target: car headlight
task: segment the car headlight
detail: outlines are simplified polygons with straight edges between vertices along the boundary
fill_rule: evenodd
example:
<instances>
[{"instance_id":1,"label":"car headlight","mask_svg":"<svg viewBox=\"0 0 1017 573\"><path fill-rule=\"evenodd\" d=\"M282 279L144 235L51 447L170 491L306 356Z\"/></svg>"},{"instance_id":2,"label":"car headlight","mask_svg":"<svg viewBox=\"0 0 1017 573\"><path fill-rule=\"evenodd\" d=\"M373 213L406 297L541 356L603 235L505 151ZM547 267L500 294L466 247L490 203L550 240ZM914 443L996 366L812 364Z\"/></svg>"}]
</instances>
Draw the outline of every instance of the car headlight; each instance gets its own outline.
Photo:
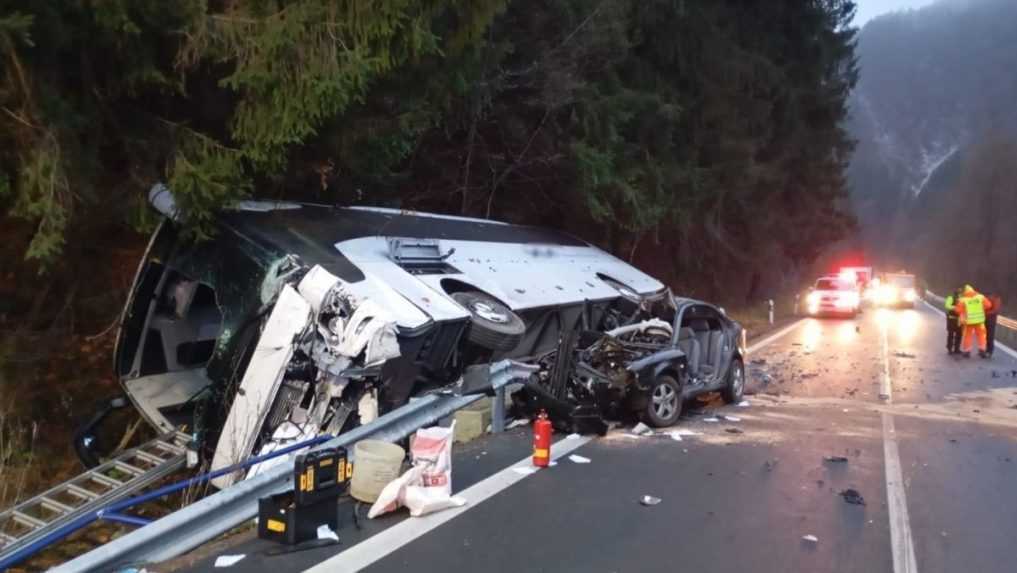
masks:
<instances>
[{"instance_id":1,"label":"car headlight","mask_svg":"<svg viewBox=\"0 0 1017 573\"><path fill-rule=\"evenodd\" d=\"M914 302L917 298L917 292L913 289L908 289L905 293L904 297L905 301L910 302Z\"/></svg>"},{"instance_id":2,"label":"car headlight","mask_svg":"<svg viewBox=\"0 0 1017 573\"><path fill-rule=\"evenodd\" d=\"M820 294L817 292L811 292L807 297L807 303L810 305L818 305L820 298Z\"/></svg>"}]
</instances>

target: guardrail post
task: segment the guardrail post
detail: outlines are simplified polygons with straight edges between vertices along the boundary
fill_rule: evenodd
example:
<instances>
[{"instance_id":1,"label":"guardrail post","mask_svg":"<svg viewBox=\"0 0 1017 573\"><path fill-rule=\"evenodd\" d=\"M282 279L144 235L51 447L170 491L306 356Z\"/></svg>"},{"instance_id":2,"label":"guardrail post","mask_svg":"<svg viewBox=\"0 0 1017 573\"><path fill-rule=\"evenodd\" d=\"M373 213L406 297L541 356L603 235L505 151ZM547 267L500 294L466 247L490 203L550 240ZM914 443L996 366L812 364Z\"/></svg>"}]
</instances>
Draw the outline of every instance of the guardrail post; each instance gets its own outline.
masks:
<instances>
[{"instance_id":1,"label":"guardrail post","mask_svg":"<svg viewBox=\"0 0 1017 573\"><path fill-rule=\"evenodd\" d=\"M799 313L800 295L800 294L796 293L794 299L794 303L793 314L797 317Z\"/></svg>"},{"instance_id":2,"label":"guardrail post","mask_svg":"<svg viewBox=\"0 0 1017 573\"><path fill-rule=\"evenodd\" d=\"M495 389L495 396L492 405L492 433L502 433L505 429L505 408L506 386L501 386Z\"/></svg>"},{"instance_id":3,"label":"guardrail post","mask_svg":"<svg viewBox=\"0 0 1017 573\"><path fill-rule=\"evenodd\" d=\"M769 324L772 325L774 324L774 303L773 299L769 299L768 304Z\"/></svg>"}]
</instances>

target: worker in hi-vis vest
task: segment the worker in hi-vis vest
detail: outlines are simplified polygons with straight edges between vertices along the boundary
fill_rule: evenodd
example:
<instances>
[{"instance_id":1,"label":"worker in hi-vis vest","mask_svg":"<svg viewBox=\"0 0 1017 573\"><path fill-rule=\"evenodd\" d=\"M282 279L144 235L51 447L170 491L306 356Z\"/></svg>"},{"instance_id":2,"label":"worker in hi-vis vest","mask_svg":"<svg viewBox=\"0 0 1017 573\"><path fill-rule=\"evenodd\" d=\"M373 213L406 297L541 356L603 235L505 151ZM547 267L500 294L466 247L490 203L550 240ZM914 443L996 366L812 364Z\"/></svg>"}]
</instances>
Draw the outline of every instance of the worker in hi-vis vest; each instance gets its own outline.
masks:
<instances>
[{"instance_id":1,"label":"worker in hi-vis vest","mask_svg":"<svg viewBox=\"0 0 1017 573\"><path fill-rule=\"evenodd\" d=\"M956 305L956 309L960 317L960 323L963 328L963 336L962 345L964 357L970 357L974 342L973 338L977 335L979 347L979 355L983 358L988 358L986 351L987 347L986 316L987 310L991 308L991 302L983 295L977 292L970 285L966 285L963 293Z\"/></svg>"},{"instance_id":2,"label":"worker in hi-vis vest","mask_svg":"<svg viewBox=\"0 0 1017 573\"><path fill-rule=\"evenodd\" d=\"M957 288L954 292L946 297L945 301L947 340L947 350L950 355L960 354L962 329L959 322L959 314L956 308L957 303L963 295L962 288Z\"/></svg>"}]
</instances>

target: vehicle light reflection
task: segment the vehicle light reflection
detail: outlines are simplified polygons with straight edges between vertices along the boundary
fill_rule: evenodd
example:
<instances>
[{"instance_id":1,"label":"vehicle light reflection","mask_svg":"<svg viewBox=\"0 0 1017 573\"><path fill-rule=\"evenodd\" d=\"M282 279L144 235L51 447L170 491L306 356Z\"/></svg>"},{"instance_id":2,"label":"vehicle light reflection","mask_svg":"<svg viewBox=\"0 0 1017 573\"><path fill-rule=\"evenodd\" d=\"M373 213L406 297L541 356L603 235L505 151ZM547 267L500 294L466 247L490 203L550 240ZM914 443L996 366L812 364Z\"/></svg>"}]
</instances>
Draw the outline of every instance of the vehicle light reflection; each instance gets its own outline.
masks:
<instances>
[{"instance_id":1,"label":"vehicle light reflection","mask_svg":"<svg viewBox=\"0 0 1017 573\"><path fill-rule=\"evenodd\" d=\"M848 344L854 341L858 334L855 323L853 322L846 322L841 324L840 324L837 330L837 335L838 341L842 344Z\"/></svg>"},{"instance_id":2,"label":"vehicle light reflection","mask_svg":"<svg viewBox=\"0 0 1017 573\"><path fill-rule=\"evenodd\" d=\"M907 344L913 341L920 330L921 324L919 313L914 310L906 310L896 313L894 320L894 325L897 338L899 343Z\"/></svg>"},{"instance_id":3,"label":"vehicle light reflection","mask_svg":"<svg viewBox=\"0 0 1017 573\"><path fill-rule=\"evenodd\" d=\"M811 352L816 348L822 336L822 328L818 320L812 319L805 326L803 330L803 336L802 341L805 351Z\"/></svg>"}]
</instances>

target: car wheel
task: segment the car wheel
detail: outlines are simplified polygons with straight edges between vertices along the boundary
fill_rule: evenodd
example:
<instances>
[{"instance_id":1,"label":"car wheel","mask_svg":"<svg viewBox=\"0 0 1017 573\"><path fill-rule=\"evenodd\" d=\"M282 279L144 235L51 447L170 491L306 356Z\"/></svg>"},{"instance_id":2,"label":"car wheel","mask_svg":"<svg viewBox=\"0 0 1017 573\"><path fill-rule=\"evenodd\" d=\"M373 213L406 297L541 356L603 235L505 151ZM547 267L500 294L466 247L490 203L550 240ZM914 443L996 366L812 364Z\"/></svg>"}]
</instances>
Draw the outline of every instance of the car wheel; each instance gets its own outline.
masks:
<instances>
[{"instance_id":1,"label":"car wheel","mask_svg":"<svg viewBox=\"0 0 1017 573\"><path fill-rule=\"evenodd\" d=\"M673 425L677 422L681 414L683 401L681 384L673 377L668 375L661 375L654 382L649 391L649 399L644 415L646 422L653 427L665 427Z\"/></svg>"},{"instance_id":2,"label":"car wheel","mask_svg":"<svg viewBox=\"0 0 1017 573\"><path fill-rule=\"evenodd\" d=\"M467 291L450 294L451 298L470 312L471 322L467 335L468 340L481 347L492 350L511 350L517 346L525 333L526 327L522 319L504 304L487 294L477 291Z\"/></svg>"},{"instance_id":3,"label":"car wheel","mask_svg":"<svg viewBox=\"0 0 1017 573\"><path fill-rule=\"evenodd\" d=\"M726 385L721 392L723 400L729 404L740 402L744 394L745 384L745 375L743 361L738 358L733 359L728 373Z\"/></svg>"}]
</instances>

